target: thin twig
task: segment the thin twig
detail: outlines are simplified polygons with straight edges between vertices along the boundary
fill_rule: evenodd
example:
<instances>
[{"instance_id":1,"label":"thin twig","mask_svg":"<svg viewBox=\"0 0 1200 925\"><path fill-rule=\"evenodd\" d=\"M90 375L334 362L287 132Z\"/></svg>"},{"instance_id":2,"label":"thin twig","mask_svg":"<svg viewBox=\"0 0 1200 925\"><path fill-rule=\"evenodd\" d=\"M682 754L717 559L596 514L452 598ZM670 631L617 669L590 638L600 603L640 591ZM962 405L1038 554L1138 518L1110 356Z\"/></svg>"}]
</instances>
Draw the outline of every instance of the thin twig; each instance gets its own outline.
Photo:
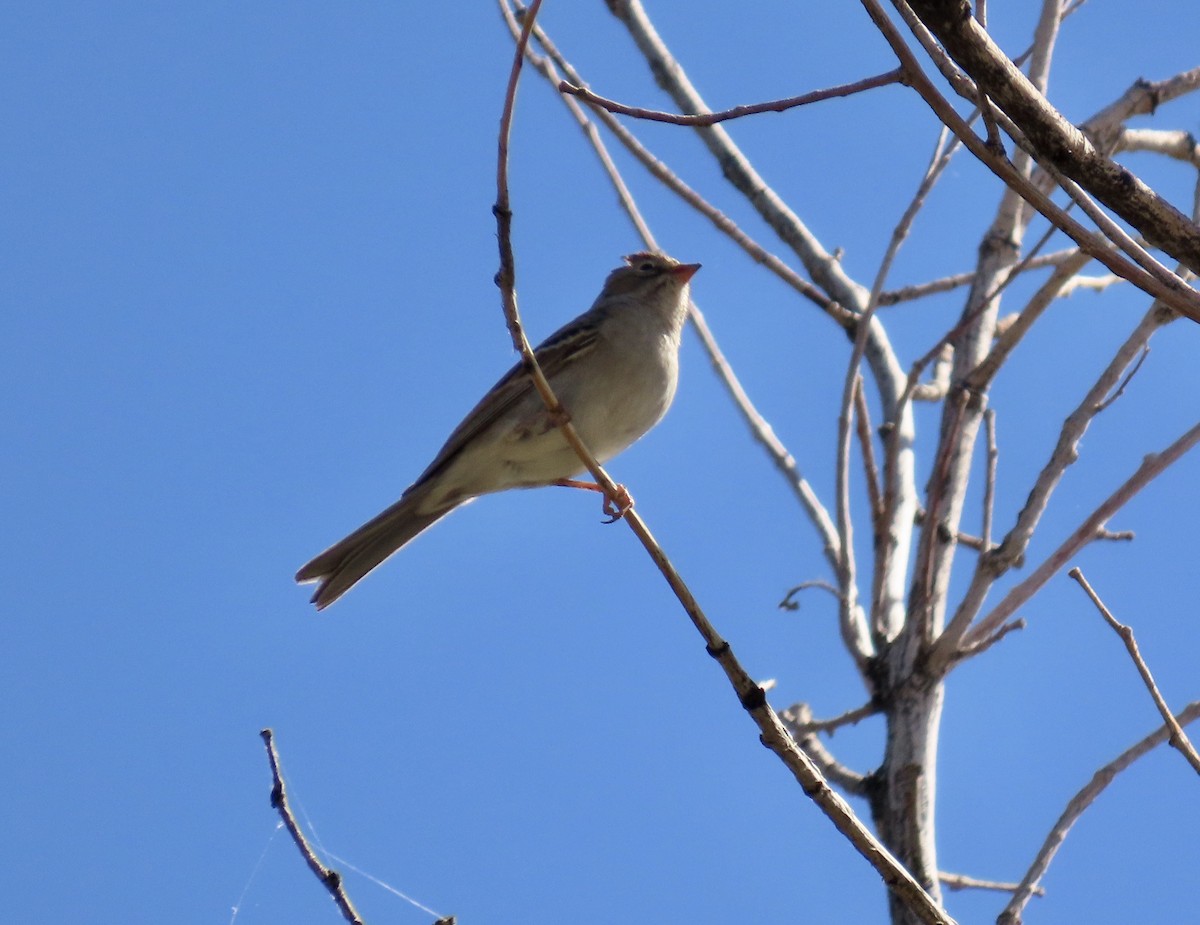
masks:
<instances>
[{"instance_id":1,"label":"thin twig","mask_svg":"<svg viewBox=\"0 0 1200 925\"><path fill-rule=\"evenodd\" d=\"M1013 897L997 920L998 925L1018 925L1022 920L1021 914L1073 825L1118 774L1125 770L1135 761L1168 739L1171 730L1165 724L1128 749L1111 762L1098 770L1089 782L1070 801L1050 831ZM1185 725L1200 717L1200 700L1189 704L1174 717L1178 724Z\"/></svg>"},{"instance_id":2,"label":"thin twig","mask_svg":"<svg viewBox=\"0 0 1200 925\"><path fill-rule=\"evenodd\" d=\"M340 874L322 863L300 829L289 803L271 728L266 728L259 732L265 744L273 780L271 795L271 804L277 811L300 851L306 863L329 893L346 921L356 925L364 924L344 888L343 880Z\"/></svg>"},{"instance_id":3,"label":"thin twig","mask_svg":"<svg viewBox=\"0 0 1200 925\"><path fill-rule=\"evenodd\" d=\"M869 326L878 307L878 299L897 256L928 196L949 164L955 150L946 144L948 133L942 129L925 170L911 199L895 225L874 280L865 311L860 321L847 371L839 419L837 471L840 479L844 470L848 470L849 436L848 429L854 384L861 380L859 365L865 349ZM908 548L907 541L901 549L892 526L898 524L897 499L903 495L903 486L890 481L898 472L894 458L885 465L885 486L879 512L873 517L875 548L871 606L874 636L878 639L893 639L902 628L902 603L895 595L896 573L905 571ZM912 408L903 398L895 417L886 416L887 421L895 421ZM848 487L845 487L844 516L849 517ZM842 511L843 493L839 482L839 515ZM887 452L894 453L898 445L890 440ZM910 524L905 525L905 538L911 535ZM893 586L888 588L889 575ZM850 534L848 525L843 533Z\"/></svg>"},{"instance_id":4,"label":"thin twig","mask_svg":"<svg viewBox=\"0 0 1200 925\"><path fill-rule=\"evenodd\" d=\"M973 644L966 646L959 651L955 663L959 663L982 654L998 643L1011 633L1025 629L1027 624L1023 618L1019 618L1002 626L991 635Z\"/></svg>"},{"instance_id":5,"label":"thin twig","mask_svg":"<svg viewBox=\"0 0 1200 925\"><path fill-rule=\"evenodd\" d=\"M965 643L969 646L987 637L1023 605L1084 546L1093 541L1109 519L1145 486L1182 457L1200 440L1200 423L1193 426L1160 453L1147 455L1136 471L1086 518L1082 524L1023 581L1011 589L989 614L980 620L965 638Z\"/></svg>"},{"instance_id":6,"label":"thin twig","mask_svg":"<svg viewBox=\"0 0 1200 925\"><path fill-rule=\"evenodd\" d=\"M867 797L868 777L839 762L815 733L804 731L803 726L812 720L811 707L805 703L799 703L781 712L780 717L792 737L816 765L827 779L846 793L854 796Z\"/></svg>"},{"instance_id":7,"label":"thin twig","mask_svg":"<svg viewBox=\"0 0 1200 925\"><path fill-rule=\"evenodd\" d=\"M884 512L882 495L879 480L879 474L873 444L873 434L866 397L864 393L862 375L856 378L854 399L856 431L861 453L867 492L876 541L882 540L880 533L882 527L881 518Z\"/></svg>"},{"instance_id":8,"label":"thin twig","mask_svg":"<svg viewBox=\"0 0 1200 925\"><path fill-rule=\"evenodd\" d=\"M1108 408L1123 395L1130 382L1142 366L1150 351L1149 343L1143 345L1136 361L1115 390L1096 406L1096 413L1099 414Z\"/></svg>"},{"instance_id":9,"label":"thin twig","mask_svg":"<svg viewBox=\"0 0 1200 925\"><path fill-rule=\"evenodd\" d=\"M881 293L879 303L881 307L893 305L951 291L974 282L978 271L972 270L920 284L916 284ZM1049 254L1033 257L1005 271L1005 279L1031 271L1051 267L1057 267L1070 257L1079 253L1079 248L1068 248Z\"/></svg>"},{"instance_id":10,"label":"thin twig","mask_svg":"<svg viewBox=\"0 0 1200 925\"><path fill-rule=\"evenodd\" d=\"M840 593L837 587L827 581L816 579L802 582L789 589L777 606L781 609L795 612L800 609L800 604L794 598L801 592L814 588L826 591L836 600L840 600Z\"/></svg>"},{"instance_id":11,"label":"thin twig","mask_svg":"<svg viewBox=\"0 0 1200 925\"><path fill-rule=\"evenodd\" d=\"M1013 525L1000 543L978 561L969 585L937 645L937 658L943 661L954 658L953 653L981 609L990 589L998 578L1011 568L1023 563L1026 551L1058 485L1066 472L1079 458L1078 447L1105 399L1112 391L1153 334L1176 316L1156 302L1143 317L1077 406L1064 420L1055 446L1033 485ZM989 357L968 378L969 382L981 373L1008 341L1009 330L999 341Z\"/></svg>"},{"instance_id":12,"label":"thin twig","mask_svg":"<svg viewBox=\"0 0 1200 925\"><path fill-rule=\"evenodd\" d=\"M753 403L711 332L704 316L693 301L691 306L690 319L710 361L754 438L767 453L769 459L781 473L795 494L822 542L826 559L834 570L840 557L840 542L832 518L807 479L803 475L795 458L779 438L770 424ZM870 653L862 652L864 657Z\"/></svg>"},{"instance_id":13,"label":"thin twig","mask_svg":"<svg viewBox=\"0 0 1200 925\"><path fill-rule=\"evenodd\" d=\"M1059 294L1059 298L1068 298L1078 290L1085 290L1093 292L1101 292L1115 285L1126 282L1124 279L1113 274L1107 274L1100 276L1088 276L1078 275L1063 286Z\"/></svg>"},{"instance_id":14,"label":"thin twig","mask_svg":"<svg viewBox=\"0 0 1200 925\"><path fill-rule=\"evenodd\" d=\"M850 725L856 725L861 721L880 712L880 707L875 702L869 702L859 707L847 711L835 717L825 720L816 720L811 718L811 710L807 704L797 704L781 712L781 718L790 723L793 734L801 736L822 732L831 734L840 728ZM806 715L809 719L800 719Z\"/></svg>"},{"instance_id":15,"label":"thin twig","mask_svg":"<svg viewBox=\"0 0 1200 925\"><path fill-rule=\"evenodd\" d=\"M998 458L998 451L996 435L995 410L989 407L984 413L987 447L985 488L983 506L982 535L982 548L985 552L991 548Z\"/></svg>"},{"instance_id":16,"label":"thin twig","mask_svg":"<svg viewBox=\"0 0 1200 925\"><path fill-rule=\"evenodd\" d=\"M1079 584L1105 620L1122 640L1159 711L1171 732L1169 743L1181 753L1196 772L1200 775L1200 756L1172 714L1141 654L1131 627L1120 623L1103 602L1083 575L1079 567L1069 570L1068 575Z\"/></svg>"},{"instance_id":17,"label":"thin twig","mask_svg":"<svg viewBox=\"0 0 1200 925\"><path fill-rule=\"evenodd\" d=\"M586 88L563 80L557 86L559 92L576 96L588 103L614 113L641 119L688 126L706 126L746 116L767 112L781 112L801 106L829 99L847 96L896 83L903 83L903 70L899 68L850 83L786 98L754 104L741 105L722 111L688 115L630 106L598 95Z\"/></svg>"},{"instance_id":18,"label":"thin twig","mask_svg":"<svg viewBox=\"0 0 1200 925\"><path fill-rule=\"evenodd\" d=\"M971 877L967 875L939 871L938 878L946 888L952 891L959 891L971 889L1011 893L1019 889L1019 884L1015 883L985 880ZM1045 894L1045 889L1039 886L1034 889L1035 894L1041 896Z\"/></svg>"}]
</instances>

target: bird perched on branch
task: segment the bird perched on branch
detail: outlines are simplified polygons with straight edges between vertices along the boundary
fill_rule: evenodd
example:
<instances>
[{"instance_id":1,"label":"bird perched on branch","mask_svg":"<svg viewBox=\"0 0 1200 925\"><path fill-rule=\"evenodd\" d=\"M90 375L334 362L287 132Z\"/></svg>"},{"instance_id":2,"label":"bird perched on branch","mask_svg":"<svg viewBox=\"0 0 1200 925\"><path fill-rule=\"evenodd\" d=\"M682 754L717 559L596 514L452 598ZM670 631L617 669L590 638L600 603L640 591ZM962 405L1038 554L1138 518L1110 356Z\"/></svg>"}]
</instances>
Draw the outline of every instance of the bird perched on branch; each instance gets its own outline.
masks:
<instances>
[{"instance_id":1,"label":"bird perched on branch","mask_svg":"<svg viewBox=\"0 0 1200 925\"><path fill-rule=\"evenodd\" d=\"M536 348L535 355L554 392L586 446L602 463L621 452L649 431L668 410L676 391L681 333L689 305L689 281L701 265L683 263L662 254L641 252L625 257L625 265L612 271L590 309L558 330ZM586 467L567 442L521 363L497 382L452 433L436 457L396 503L303 566L295 576L298 583L319 582L312 601L320 610L335 601L369 572L442 517L472 498L508 489L556 485L601 490L594 483L573 481Z\"/></svg>"}]
</instances>

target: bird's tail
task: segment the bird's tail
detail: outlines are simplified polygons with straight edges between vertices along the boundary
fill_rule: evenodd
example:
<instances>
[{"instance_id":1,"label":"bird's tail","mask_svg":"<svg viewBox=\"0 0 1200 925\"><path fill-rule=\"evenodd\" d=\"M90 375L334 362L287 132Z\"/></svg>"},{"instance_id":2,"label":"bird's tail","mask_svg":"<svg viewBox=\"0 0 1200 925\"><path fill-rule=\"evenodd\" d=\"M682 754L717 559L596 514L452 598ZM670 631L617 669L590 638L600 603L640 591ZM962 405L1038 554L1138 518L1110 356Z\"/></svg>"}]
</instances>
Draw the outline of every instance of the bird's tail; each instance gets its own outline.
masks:
<instances>
[{"instance_id":1,"label":"bird's tail","mask_svg":"<svg viewBox=\"0 0 1200 925\"><path fill-rule=\"evenodd\" d=\"M418 510L425 493L417 491L408 495L303 566L294 577L298 583L320 582L311 600L320 611L335 601L366 575L415 537L458 506L454 503L425 512Z\"/></svg>"}]
</instances>

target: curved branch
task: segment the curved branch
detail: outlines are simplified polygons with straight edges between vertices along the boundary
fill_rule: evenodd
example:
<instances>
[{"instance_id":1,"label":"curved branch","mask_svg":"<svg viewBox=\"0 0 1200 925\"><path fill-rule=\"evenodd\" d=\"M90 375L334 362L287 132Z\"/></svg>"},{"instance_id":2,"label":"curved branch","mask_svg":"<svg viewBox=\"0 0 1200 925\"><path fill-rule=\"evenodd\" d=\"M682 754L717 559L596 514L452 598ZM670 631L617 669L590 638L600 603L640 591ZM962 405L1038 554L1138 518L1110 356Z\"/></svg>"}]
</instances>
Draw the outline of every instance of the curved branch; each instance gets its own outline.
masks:
<instances>
[{"instance_id":1,"label":"curved branch","mask_svg":"<svg viewBox=\"0 0 1200 925\"><path fill-rule=\"evenodd\" d=\"M562 93L576 96L588 103L614 113L647 120L687 126L706 126L747 116L769 112L779 112L829 99L848 96L887 85L903 82L903 71L899 68L854 82L787 98L753 104L740 105L720 112L710 112L687 115L629 106L594 93L585 87L561 80L556 87Z\"/></svg>"}]
</instances>

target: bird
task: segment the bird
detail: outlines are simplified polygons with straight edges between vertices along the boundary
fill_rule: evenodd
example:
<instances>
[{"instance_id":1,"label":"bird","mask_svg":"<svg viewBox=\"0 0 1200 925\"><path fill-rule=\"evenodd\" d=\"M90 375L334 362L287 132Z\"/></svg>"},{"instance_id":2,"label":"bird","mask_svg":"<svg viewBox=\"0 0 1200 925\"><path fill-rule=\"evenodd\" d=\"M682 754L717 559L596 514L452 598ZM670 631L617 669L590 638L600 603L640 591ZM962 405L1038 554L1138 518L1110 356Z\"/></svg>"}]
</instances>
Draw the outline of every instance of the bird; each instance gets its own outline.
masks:
<instances>
[{"instance_id":1,"label":"bird","mask_svg":"<svg viewBox=\"0 0 1200 925\"><path fill-rule=\"evenodd\" d=\"M534 350L541 368L583 442L602 464L627 448L660 422L672 403L677 387L681 334L690 303L690 280L701 267L657 252L639 252L624 257L624 264L609 273L600 293L589 309L551 335ZM395 503L308 562L295 575L297 583L318 583L311 600L319 611L327 607L398 550L456 508L475 497L510 489L558 485L601 491L597 485L572 479L585 469L536 390L525 367L518 362L485 395L454 430L429 465ZM606 511L619 518L632 502L626 493L617 511L606 501Z\"/></svg>"}]
</instances>

